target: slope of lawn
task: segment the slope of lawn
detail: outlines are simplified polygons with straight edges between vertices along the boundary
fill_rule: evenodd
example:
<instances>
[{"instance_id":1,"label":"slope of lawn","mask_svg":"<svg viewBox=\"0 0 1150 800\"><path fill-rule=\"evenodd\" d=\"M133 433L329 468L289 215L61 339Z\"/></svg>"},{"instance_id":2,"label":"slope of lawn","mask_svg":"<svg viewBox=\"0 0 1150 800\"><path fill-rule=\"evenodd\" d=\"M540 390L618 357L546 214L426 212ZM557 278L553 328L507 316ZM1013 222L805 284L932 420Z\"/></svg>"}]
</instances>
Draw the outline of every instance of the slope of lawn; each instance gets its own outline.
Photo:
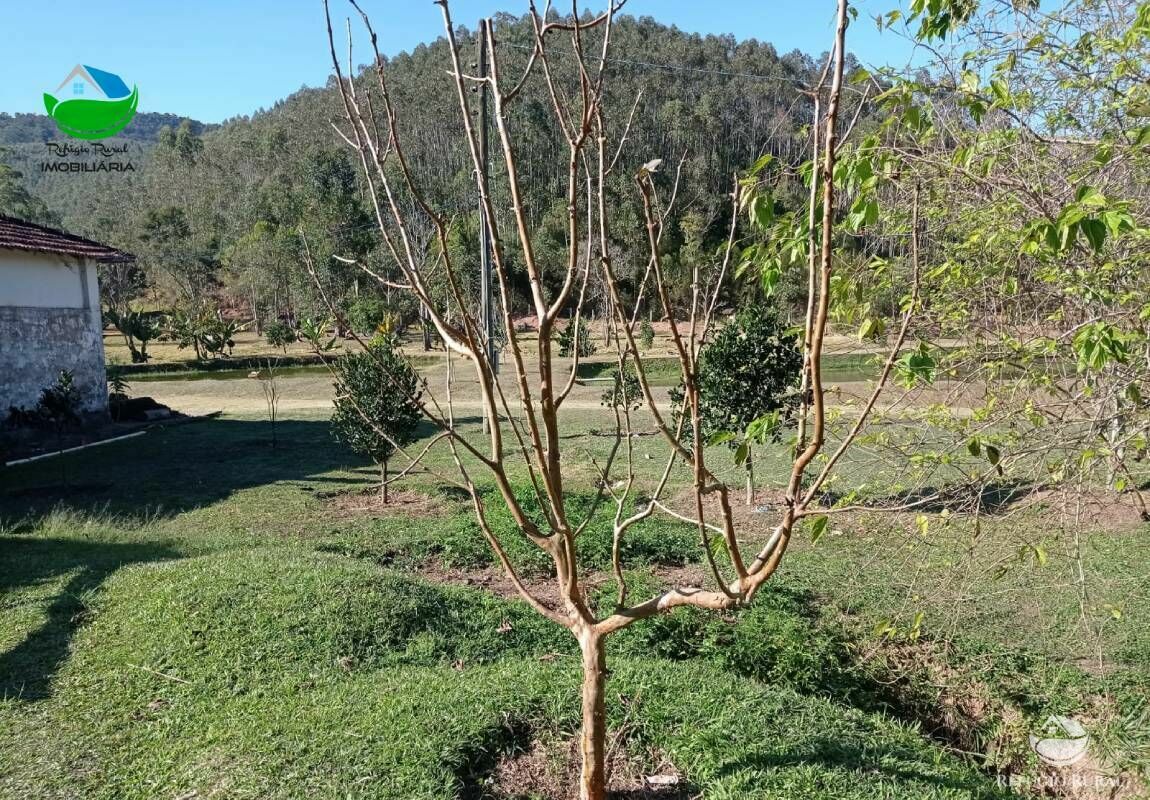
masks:
<instances>
[{"instance_id":1,"label":"slope of lawn","mask_svg":"<svg viewBox=\"0 0 1150 800\"><path fill-rule=\"evenodd\" d=\"M282 422L274 451L259 421L229 418L155 431L140 439L0 473L0 798L302 797L437 798L497 796L491 777L499 760L528 749L534 740L566 738L577 724L578 664L569 638L518 603L476 587L432 582L418 573L427 564L464 571L488 564L467 510L432 472L413 475L407 490L433 498L421 514L334 514L330 495L367 488L373 472L333 444L323 419L303 417ZM613 640L609 691L612 734L631 759L652 769L669 760L694 790L709 798L964 798L1004 796L993 774L945 743L930 712L940 696L891 680L890 666L909 648L927 648L930 636L890 638L890 659L872 657L884 640L868 633L876 620L898 619L910 580L894 558L882 569L871 564L882 531L796 549L787 570L740 620L686 612L629 629ZM1087 675L1010 617L1020 594L1063 580L1025 574L965 617L979 629L945 639L955 672L993 657L998 673L983 688L1033 715L1093 697L1146 695L1146 596L1127 591L1146 555L1145 538L1126 535L1119 544L1094 544L1091 569L1108 576L1124 604L1122 624L1104 632L1116 656L1103 675ZM660 565L680 566L698 559L693 540L680 526L661 523L633 545L636 591L658 583ZM1055 618L1079 606L1072 593L1043 595ZM925 602L931 621L953 612L954 598L940 595ZM593 564L602 559L596 533L583 545ZM430 461L434 471L448 462L441 452Z\"/></svg>"},{"instance_id":2,"label":"slope of lawn","mask_svg":"<svg viewBox=\"0 0 1150 800\"><path fill-rule=\"evenodd\" d=\"M452 797L480 781L499 753L523 747L534 732L572 729L578 678L568 642L522 607L470 589L445 588L345 558L274 546L125 566L107 580L97 595L78 599L75 613L84 617L67 658L38 699L11 697L2 706L7 733L3 787L10 796L150 798L197 790L202 796L295 797L333 793L353 797ZM789 687L745 680L711 663L644 658L628 653L613 661L612 694L633 699L628 747L661 750L692 780L714 797L810 796L871 797L881 788L903 797L979 797L993 794L986 779L909 728L881 714L863 712Z\"/></svg>"}]
</instances>

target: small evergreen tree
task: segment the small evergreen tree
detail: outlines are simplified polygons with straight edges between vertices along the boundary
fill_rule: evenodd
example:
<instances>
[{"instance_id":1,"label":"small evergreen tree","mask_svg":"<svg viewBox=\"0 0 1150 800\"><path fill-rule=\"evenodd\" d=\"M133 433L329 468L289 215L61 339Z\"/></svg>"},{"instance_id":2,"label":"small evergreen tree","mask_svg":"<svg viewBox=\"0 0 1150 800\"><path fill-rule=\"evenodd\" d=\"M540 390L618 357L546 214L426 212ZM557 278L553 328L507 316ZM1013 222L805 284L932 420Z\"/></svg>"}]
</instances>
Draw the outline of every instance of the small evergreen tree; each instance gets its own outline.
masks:
<instances>
[{"instance_id":1,"label":"small evergreen tree","mask_svg":"<svg viewBox=\"0 0 1150 800\"><path fill-rule=\"evenodd\" d=\"M655 332L652 324L648 319L643 319L640 324L639 339L642 346L645 351L650 350L654 344Z\"/></svg>"},{"instance_id":2,"label":"small evergreen tree","mask_svg":"<svg viewBox=\"0 0 1150 800\"><path fill-rule=\"evenodd\" d=\"M559 346L559 355L564 358L575 356L577 346L579 358L584 358L595 354L597 348L591 337L589 325L584 317L580 316L577 325L574 319L568 323L565 327L556 333L556 341Z\"/></svg>"},{"instance_id":3,"label":"small evergreen tree","mask_svg":"<svg viewBox=\"0 0 1150 800\"><path fill-rule=\"evenodd\" d=\"M790 420L799 404L798 386L801 374L802 358L797 337L787 332L773 309L760 305L752 305L741 311L702 351L699 366L700 411L704 435L708 437L731 433L730 444L738 448L737 459L745 465L747 472L747 504L753 503L754 479L750 437L746 433L752 423L769 420L764 428L776 442L783 425Z\"/></svg>"},{"instance_id":4,"label":"small evergreen tree","mask_svg":"<svg viewBox=\"0 0 1150 800\"><path fill-rule=\"evenodd\" d=\"M353 450L370 458L381 468L381 492L384 503L388 502L388 461L396 448L414 440L421 414L417 401L421 393L419 375L398 352L391 337L376 337L365 351L344 356L335 361L335 411L332 418L333 434Z\"/></svg>"},{"instance_id":5,"label":"small evergreen tree","mask_svg":"<svg viewBox=\"0 0 1150 800\"><path fill-rule=\"evenodd\" d=\"M641 408L644 401L641 385L634 367L628 359L622 372L617 369L612 373L613 385L601 395L601 404L605 407L633 411Z\"/></svg>"},{"instance_id":6,"label":"small evergreen tree","mask_svg":"<svg viewBox=\"0 0 1150 800\"><path fill-rule=\"evenodd\" d=\"M266 340L269 345L282 349L285 354L288 346L299 340L299 333L289 324L282 320L275 320L266 326L264 331Z\"/></svg>"}]
</instances>

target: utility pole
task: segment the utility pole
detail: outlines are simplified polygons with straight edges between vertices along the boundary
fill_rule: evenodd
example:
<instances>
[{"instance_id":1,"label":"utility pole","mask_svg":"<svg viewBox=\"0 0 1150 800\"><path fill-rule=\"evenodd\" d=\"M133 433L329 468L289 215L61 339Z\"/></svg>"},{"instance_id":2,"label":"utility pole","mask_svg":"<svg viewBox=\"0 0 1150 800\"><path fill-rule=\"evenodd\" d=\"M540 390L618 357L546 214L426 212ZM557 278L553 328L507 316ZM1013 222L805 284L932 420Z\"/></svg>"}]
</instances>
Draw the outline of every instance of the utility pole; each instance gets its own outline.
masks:
<instances>
[{"instance_id":1,"label":"utility pole","mask_svg":"<svg viewBox=\"0 0 1150 800\"><path fill-rule=\"evenodd\" d=\"M480 315L487 356L496 380L498 375L498 351L495 344L495 330L494 307L492 294L491 253L492 248L490 223L481 195L480 212ZM487 81L488 73L488 49L491 45L491 25L488 19L480 19L478 29L478 76L481 80L478 89L478 140L480 173L479 178L484 194L488 193L488 120L487 99L489 88ZM485 419L485 430L491 421Z\"/></svg>"}]
</instances>

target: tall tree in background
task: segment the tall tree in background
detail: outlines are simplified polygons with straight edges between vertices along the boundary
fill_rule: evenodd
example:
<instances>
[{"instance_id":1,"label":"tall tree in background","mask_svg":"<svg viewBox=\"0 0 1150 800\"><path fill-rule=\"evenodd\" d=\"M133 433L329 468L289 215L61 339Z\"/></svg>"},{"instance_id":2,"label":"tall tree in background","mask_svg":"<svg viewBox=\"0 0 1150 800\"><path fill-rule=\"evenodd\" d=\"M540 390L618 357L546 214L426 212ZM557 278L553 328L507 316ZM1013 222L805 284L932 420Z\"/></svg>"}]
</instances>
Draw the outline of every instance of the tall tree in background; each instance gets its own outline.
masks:
<instances>
[{"instance_id":1,"label":"tall tree in background","mask_svg":"<svg viewBox=\"0 0 1150 800\"><path fill-rule=\"evenodd\" d=\"M194 234L186 212L180 207L169 206L146 212L139 236L139 251L152 269L166 276L175 290L181 304L189 307L201 304L215 283L218 264L215 257L215 249L211 244L199 241Z\"/></svg>"},{"instance_id":2,"label":"tall tree in background","mask_svg":"<svg viewBox=\"0 0 1150 800\"><path fill-rule=\"evenodd\" d=\"M0 147L0 214L31 222L54 227L60 225L60 217L51 211L43 201L29 192L23 183L23 174L6 163L7 151Z\"/></svg>"}]
</instances>

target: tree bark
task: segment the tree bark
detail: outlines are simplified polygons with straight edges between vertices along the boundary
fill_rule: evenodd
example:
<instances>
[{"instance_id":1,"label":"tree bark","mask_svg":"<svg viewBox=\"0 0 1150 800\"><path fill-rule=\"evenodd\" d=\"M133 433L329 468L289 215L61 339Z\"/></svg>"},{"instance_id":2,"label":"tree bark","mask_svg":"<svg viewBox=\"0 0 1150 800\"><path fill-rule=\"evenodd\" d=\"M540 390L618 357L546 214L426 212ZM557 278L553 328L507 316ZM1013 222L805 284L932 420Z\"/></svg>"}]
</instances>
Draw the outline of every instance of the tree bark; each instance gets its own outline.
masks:
<instances>
[{"instance_id":1,"label":"tree bark","mask_svg":"<svg viewBox=\"0 0 1150 800\"><path fill-rule=\"evenodd\" d=\"M582 653L583 673L582 696L582 725L580 746L582 761L580 789L580 800L606 800L606 770L605 766L606 736L605 702L606 662L603 636L592 633L582 633L579 638Z\"/></svg>"},{"instance_id":2,"label":"tree bark","mask_svg":"<svg viewBox=\"0 0 1150 800\"><path fill-rule=\"evenodd\" d=\"M389 503L388 480L388 474L387 459L385 459L380 463L381 479L380 491L382 495L382 500L385 505Z\"/></svg>"}]
</instances>

